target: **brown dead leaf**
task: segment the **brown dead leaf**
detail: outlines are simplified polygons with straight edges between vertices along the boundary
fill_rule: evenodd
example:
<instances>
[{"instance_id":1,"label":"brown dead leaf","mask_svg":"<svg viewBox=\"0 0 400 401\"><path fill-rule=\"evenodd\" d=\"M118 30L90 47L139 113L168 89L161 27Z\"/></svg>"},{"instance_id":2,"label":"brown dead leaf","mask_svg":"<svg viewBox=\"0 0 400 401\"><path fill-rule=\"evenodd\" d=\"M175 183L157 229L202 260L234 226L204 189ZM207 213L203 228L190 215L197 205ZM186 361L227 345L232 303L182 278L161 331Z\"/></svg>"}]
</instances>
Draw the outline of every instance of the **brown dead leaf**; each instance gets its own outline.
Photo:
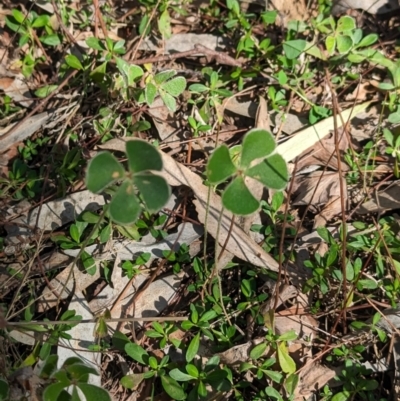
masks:
<instances>
[{"instance_id":1,"label":"brown dead leaf","mask_svg":"<svg viewBox=\"0 0 400 401\"><path fill-rule=\"evenodd\" d=\"M300 155L297 164L297 171L300 171L305 168L314 165L323 166L323 167L327 166L334 170L338 170L338 162L335 145L335 136L334 134L325 137ZM339 130L338 141L338 148L341 155L349 146L348 137L343 130ZM341 161L341 171L348 171L349 167L347 164Z\"/></svg>"},{"instance_id":2,"label":"brown dead leaf","mask_svg":"<svg viewBox=\"0 0 400 401\"><path fill-rule=\"evenodd\" d=\"M285 26L290 20L305 21L309 15L309 13L306 0L283 1L281 0L271 0L270 2L273 6L274 9L278 11L281 18L281 24Z\"/></svg>"},{"instance_id":3,"label":"brown dead leaf","mask_svg":"<svg viewBox=\"0 0 400 401\"><path fill-rule=\"evenodd\" d=\"M165 105L161 98L157 98L149 108L147 113L153 118L153 122L163 143L167 145L172 149L177 148L181 146L180 141L178 134L182 134L182 130L179 126L179 123L174 113L171 113Z\"/></svg>"},{"instance_id":4,"label":"brown dead leaf","mask_svg":"<svg viewBox=\"0 0 400 401\"><path fill-rule=\"evenodd\" d=\"M398 209L400 206L400 182L395 181L393 184L386 188L373 195L372 199L364 203L361 207L357 209L357 213L364 214L378 212L382 213L389 210Z\"/></svg>"},{"instance_id":5,"label":"brown dead leaf","mask_svg":"<svg viewBox=\"0 0 400 401\"><path fill-rule=\"evenodd\" d=\"M333 15L336 15L344 13L350 9L360 9L366 11L371 14L380 14L385 13L399 9L399 4L398 0L335 0L331 11Z\"/></svg>"},{"instance_id":6,"label":"brown dead leaf","mask_svg":"<svg viewBox=\"0 0 400 401\"><path fill-rule=\"evenodd\" d=\"M309 362L305 367L300 370L299 377L299 383L295 391L295 401L303 401L308 398L316 391L322 388L322 387L336 376L337 372L323 365L321 365L316 362Z\"/></svg>"},{"instance_id":7,"label":"brown dead leaf","mask_svg":"<svg viewBox=\"0 0 400 401\"><path fill-rule=\"evenodd\" d=\"M304 176L297 176L294 185L294 193L296 197L293 202L294 205L309 205L318 206L323 205L340 196L339 173L337 172L326 172L316 171Z\"/></svg>"},{"instance_id":8,"label":"brown dead leaf","mask_svg":"<svg viewBox=\"0 0 400 401\"><path fill-rule=\"evenodd\" d=\"M314 228L324 226L329 220L340 212L342 203L341 201L340 180L342 180L344 191L343 196L345 197L344 204L347 202L347 187L345 179L340 177L338 172L325 172L317 171L305 176L300 176L296 177L295 186L295 190L296 198L293 203L295 205L313 205L315 210L317 206L324 206L320 214L315 217Z\"/></svg>"},{"instance_id":9,"label":"brown dead leaf","mask_svg":"<svg viewBox=\"0 0 400 401\"><path fill-rule=\"evenodd\" d=\"M18 103L24 107L27 108L31 106L33 102L28 85L26 84L25 79L22 74L13 74L8 71L4 65L5 64L0 64L0 90L4 91L4 93L10 97L14 102Z\"/></svg>"}]
</instances>

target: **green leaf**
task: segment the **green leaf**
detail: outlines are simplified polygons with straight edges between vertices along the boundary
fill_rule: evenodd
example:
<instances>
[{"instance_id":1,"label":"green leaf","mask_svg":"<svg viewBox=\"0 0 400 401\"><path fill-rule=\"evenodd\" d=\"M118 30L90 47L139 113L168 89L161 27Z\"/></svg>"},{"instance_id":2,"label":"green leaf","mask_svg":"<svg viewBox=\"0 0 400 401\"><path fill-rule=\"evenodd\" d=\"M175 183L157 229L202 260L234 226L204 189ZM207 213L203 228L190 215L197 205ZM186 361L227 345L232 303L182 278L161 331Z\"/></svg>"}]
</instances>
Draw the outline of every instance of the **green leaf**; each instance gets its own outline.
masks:
<instances>
[{"instance_id":1,"label":"green leaf","mask_svg":"<svg viewBox=\"0 0 400 401\"><path fill-rule=\"evenodd\" d=\"M306 41L301 39L296 39L298 40L293 40L284 42L283 44L283 48L285 52L286 57L291 60L292 59L298 58L302 52L306 49L307 43Z\"/></svg>"},{"instance_id":2,"label":"green leaf","mask_svg":"<svg viewBox=\"0 0 400 401\"><path fill-rule=\"evenodd\" d=\"M57 46L61 44L62 42L59 35L55 34L50 34L52 35L47 35L43 37L40 37L40 41L44 44L50 46Z\"/></svg>"},{"instance_id":3,"label":"green leaf","mask_svg":"<svg viewBox=\"0 0 400 401\"><path fill-rule=\"evenodd\" d=\"M279 401L283 401L283 399L279 393L274 387L270 386L269 386L265 388L265 392L268 396L273 398Z\"/></svg>"},{"instance_id":4,"label":"green leaf","mask_svg":"<svg viewBox=\"0 0 400 401\"><path fill-rule=\"evenodd\" d=\"M140 363L145 365L147 362L149 354L139 345L135 343L129 343L125 345L125 351L131 358Z\"/></svg>"},{"instance_id":5,"label":"green leaf","mask_svg":"<svg viewBox=\"0 0 400 401\"><path fill-rule=\"evenodd\" d=\"M349 16L342 16L339 20L337 24L337 28L336 30L337 32L341 32L350 31L356 29L356 24L355 19Z\"/></svg>"},{"instance_id":6,"label":"green leaf","mask_svg":"<svg viewBox=\"0 0 400 401\"><path fill-rule=\"evenodd\" d=\"M154 101L155 97L157 93L157 87L152 83L150 82L146 84L145 91L145 100L148 105L151 106Z\"/></svg>"},{"instance_id":7,"label":"green leaf","mask_svg":"<svg viewBox=\"0 0 400 401\"><path fill-rule=\"evenodd\" d=\"M130 343L130 341L128 337L124 334L118 330L113 333L112 340L113 347L120 351L125 351L125 346Z\"/></svg>"},{"instance_id":8,"label":"green leaf","mask_svg":"<svg viewBox=\"0 0 400 401\"><path fill-rule=\"evenodd\" d=\"M126 78L128 86L133 86L136 80L143 75L143 71L142 68L136 65L130 64L124 60L120 58L116 58L116 61L117 67L122 75Z\"/></svg>"},{"instance_id":9,"label":"green leaf","mask_svg":"<svg viewBox=\"0 0 400 401\"><path fill-rule=\"evenodd\" d=\"M85 272L92 276L96 273L96 264L94 259L90 254L85 251L82 251L81 255L81 259Z\"/></svg>"},{"instance_id":10,"label":"green leaf","mask_svg":"<svg viewBox=\"0 0 400 401\"><path fill-rule=\"evenodd\" d=\"M240 159L240 163L241 167L245 168L249 167L252 162L258 159L267 157L274 151L276 147L276 143L274 137L267 131L263 129L258 129L256 128L249 131L245 136L243 140L242 146L242 150Z\"/></svg>"},{"instance_id":11,"label":"green leaf","mask_svg":"<svg viewBox=\"0 0 400 401\"><path fill-rule=\"evenodd\" d=\"M231 176L236 172L236 168L231 159L228 147L224 144L216 149L211 155L208 161L206 170L207 178L211 184L217 184L223 182Z\"/></svg>"},{"instance_id":12,"label":"green leaf","mask_svg":"<svg viewBox=\"0 0 400 401\"><path fill-rule=\"evenodd\" d=\"M190 376L195 377L193 378L198 378L199 376L199 372L196 366L192 364L187 364L186 366L186 370Z\"/></svg>"},{"instance_id":13,"label":"green leaf","mask_svg":"<svg viewBox=\"0 0 400 401\"><path fill-rule=\"evenodd\" d=\"M12 15L16 21L17 22L20 24L22 24L25 20L25 15L17 9L12 9L11 14L12 12Z\"/></svg>"},{"instance_id":14,"label":"green leaf","mask_svg":"<svg viewBox=\"0 0 400 401\"><path fill-rule=\"evenodd\" d=\"M252 194L246 186L242 177L238 176L228 186L224 192L222 196L222 200L224 207L233 213L237 215L246 215L254 213L259 207L259 202Z\"/></svg>"},{"instance_id":15,"label":"green leaf","mask_svg":"<svg viewBox=\"0 0 400 401\"><path fill-rule=\"evenodd\" d=\"M90 72L90 76L93 81L100 84L103 82L106 76L107 65L107 61L105 61L105 62L99 65Z\"/></svg>"},{"instance_id":16,"label":"green leaf","mask_svg":"<svg viewBox=\"0 0 400 401\"><path fill-rule=\"evenodd\" d=\"M161 208L165 206L168 201L170 197L171 192L168 184L164 178L158 175L153 174L149 173L143 173L141 174L135 174L133 178L133 183L139 190L142 196L147 209L151 213L158 212Z\"/></svg>"},{"instance_id":17,"label":"green leaf","mask_svg":"<svg viewBox=\"0 0 400 401\"><path fill-rule=\"evenodd\" d=\"M280 154L274 154L255 166L250 168L246 171L246 175L251 177L263 183L266 187L270 189L281 190L285 188L289 179L288 169L285 161Z\"/></svg>"},{"instance_id":18,"label":"green leaf","mask_svg":"<svg viewBox=\"0 0 400 401\"><path fill-rule=\"evenodd\" d=\"M280 341L292 341L296 339L297 337L297 335L295 331L294 330L290 330L280 335L279 338Z\"/></svg>"},{"instance_id":19,"label":"green leaf","mask_svg":"<svg viewBox=\"0 0 400 401\"><path fill-rule=\"evenodd\" d=\"M132 390L136 388L144 379L144 374L142 373L138 373L136 374L132 374L124 376L120 381L121 385L126 388Z\"/></svg>"},{"instance_id":20,"label":"green leaf","mask_svg":"<svg viewBox=\"0 0 400 401\"><path fill-rule=\"evenodd\" d=\"M170 69L171 70L167 70L157 73L154 77L154 81L156 85L160 85L166 83L167 80L175 76L178 73L174 70Z\"/></svg>"},{"instance_id":21,"label":"green leaf","mask_svg":"<svg viewBox=\"0 0 400 401\"><path fill-rule=\"evenodd\" d=\"M357 44L357 47L367 47L372 45L378 40L379 36L376 34L370 34L366 36Z\"/></svg>"},{"instance_id":22,"label":"green leaf","mask_svg":"<svg viewBox=\"0 0 400 401\"><path fill-rule=\"evenodd\" d=\"M162 14L160 16L158 20L158 28L161 34L164 38L164 39L168 39L172 36L171 25L171 19L167 7Z\"/></svg>"},{"instance_id":23,"label":"green leaf","mask_svg":"<svg viewBox=\"0 0 400 401\"><path fill-rule=\"evenodd\" d=\"M26 33L26 30L14 17L10 16L6 16L5 21L8 28L15 32L19 32L17 33L22 34Z\"/></svg>"},{"instance_id":24,"label":"green leaf","mask_svg":"<svg viewBox=\"0 0 400 401\"><path fill-rule=\"evenodd\" d=\"M177 368L173 368L169 373L169 374L174 380L181 381L188 381L193 380L198 377L196 376L192 376L183 372Z\"/></svg>"},{"instance_id":25,"label":"green leaf","mask_svg":"<svg viewBox=\"0 0 400 401\"><path fill-rule=\"evenodd\" d=\"M65 57L65 61L68 66L75 69L79 70L83 70L83 66L78 58L74 55L68 55Z\"/></svg>"},{"instance_id":26,"label":"green leaf","mask_svg":"<svg viewBox=\"0 0 400 401\"><path fill-rule=\"evenodd\" d=\"M200 342L200 332L196 334L196 335L191 341L188 347L186 354L186 361L189 362L193 360L193 359L197 354L199 348Z\"/></svg>"},{"instance_id":27,"label":"green leaf","mask_svg":"<svg viewBox=\"0 0 400 401\"><path fill-rule=\"evenodd\" d=\"M277 350L278 360L281 368L284 373L293 374L296 370L296 365L294 361L290 356L287 349L286 344L282 342L278 344Z\"/></svg>"},{"instance_id":28,"label":"green leaf","mask_svg":"<svg viewBox=\"0 0 400 401\"><path fill-rule=\"evenodd\" d=\"M209 90L210 89L206 86L202 84L193 84L189 86L189 90L192 92L194 92L201 93Z\"/></svg>"},{"instance_id":29,"label":"green leaf","mask_svg":"<svg viewBox=\"0 0 400 401\"><path fill-rule=\"evenodd\" d=\"M136 140L127 141L126 146L126 153L127 153L129 169L134 173L137 173L150 170L161 171L163 165L161 156L158 150L153 146L147 142L139 139L134 139Z\"/></svg>"},{"instance_id":30,"label":"green leaf","mask_svg":"<svg viewBox=\"0 0 400 401\"><path fill-rule=\"evenodd\" d=\"M325 40L325 45L327 50L330 55L334 54L336 46L336 38L333 36L327 36Z\"/></svg>"},{"instance_id":31,"label":"green leaf","mask_svg":"<svg viewBox=\"0 0 400 401\"><path fill-rule=\"evenodd\" d=\"M165 105L171 112L175 112L176 110L176 101L174 97L168 93L163 90L160 89L160 96L162 100Z\"/></svg>"},{"instance_id":32,"label":"green leaf","mask_svg":"<svg viewBox=\"0 0 400 401\"><path fill-rule=\"evenodd\" d=\"M165 391L172 399L177 400L185 400L186 398L186 394L185 392L179 384L171 377L163 375L161 378L162 385Z\"/></svg>"},{"instance_id":33,"label":"green leaf","mask_svg":"<svg viewBox=\"0 0 400 401\"><path fill-rule=\"evenodd\" d=\"M40 98L44 98L48 96L51 93L58 88L58 85L48 85L38 89L34 92L36 96Z\"/></svg>"},{"instance_id":34,"label":"green leaf","mask_svg":"<svg viewBox=\"0 0 400 401\"><path fill-rule=\"evenodd\" d=\"M102 51L106 50L106 49L103 43L98 39L94 37L90 37L86 39L86 44L91 48L95 50L99 50Z\"/></svg>"},{"instance_id":35,"label":"green leaf","mask_svg":"<svg viewBox=\"0 0 400 401\"><path fill-rule=\"evenodd\" d=\"M263 356L267 348L267 344L266 342L262 342L254 347L250 352L250 358L255 360L258 359Z\"/></svg>"},{"instance_id":36,"label":"green leaf","mask_svg":"<svg viewBox=\"0 0 400 401\"><path fill-rule=\"evenodd\" d=\"M64 383L53 383L55 384L51 384L46 387L43 393L43 401L52 401L57 400L60 394L66 386Z\"/></svg>"},{"instance_id":37,"label":"green leaf","mask_svg":"<svg viewBox=\"0 0 400 401\"><path fill-rule=\"evenodd\" d=\"M72 239L77 243L81 242L80 241L80 233L78 227L74 224L73 223L70 227L69 231Z\"/></svg>"},{"instance_id":38,"label":"green leaf","mask_svg":"<svg viewBox=\"0 0 400 401\"><path fill-rule=\"evenodd\" d=\"M256 366L250 363L246 362L241 362L239 371L241 372L241 373L251 369L254 368L256 368Z\"/></svg>"},{"instance_id":39,"label":"green leaf","mask_svg":"<svg viewBox=\"0 0 400 401\"><path fill-rule=\"evenodd\" d=\"M49 23L49 16L45 14L39 16L33 21L32 26L32 28L39 28L43 27Z\"/></svg>"},{"instance_id":40,"label":"green leaf","mask_svg":"<svg viewBox=\"0 0 400 401\"><path fill-rule=\"evenodd\" d=\"M343 392L338 393L334 395L331 399L331 401L349 401L351 398L351 393L347 391L343 391Z\"/></svg>"},{"instance_id":41,"label":"green leaf","mask_svg":"<svg viewBox=\"0 0 400 401\"><path fill-rule=\"evenodd\" d=\"M9 387L8 383L4 380L0 378L0 401L4 401L8 399L9 395Z\"/></svg>"},{"instance_id":42,"label":"green leaf","mask_svg":"<svg viewBox=\"0 0 400 401\"><path fill-rule=\"evenodd\" d=\"M87 383L78 383L77 385L78 387L86 397L86 401L111 401L111 398L109 393L104 389L100 387Z\"/></svg>"},{"instance_id":43,"label":"green leaf","mask_svg":"<svg viewBox=\"0 0 400 401\"><path fill-rule=\"evenodd\" d=\"M288 376L285 382L285 386L286 390L288 393L290 395L294 394L295 391L299 381L299 376L295 374L292 374Z\"/></svg>"},{"instance_id":44,"label":"green leaf","mask_svg":"<svg viewBox=\"0 0 400 401\"><path fill-rule=\"evenodd\" d=\"M281 383L283 377L282 373L274 371L268 370L266 370L262 369L262 370L266 376L267 375L270 378L275 382L277 383Z\"/></svg>"},{"instance_id":45,"label":"green leaf","mask_svg":"<svg viewBox=\"0 0 400 401\"><path fill-rule=\"evenodd\" d=\"M138 218L140 214L141 210L140 204L136 196L133 184L130 180L126 180L120 187L114 195L110 203L110 208L109 210L111 218L117 223L123 225L129 225L134 223Z\"/></svg>"},{"instance_id":46,"label":"green leaf","mask_svg":"<svg viewBox=\"0 0 400 401\"><path fill-rule=\"evenodd\" d=\"M343 36L341 35L337 37L337 48L339 53L344 54L349 52L353 46L353 41L351 37L346 35Z\"/></svg>"},{"instance_id":47,"label":"green leaf","mask_svg":"<svg viewBox=\"0 0 400 401\"><path fill-rule=\"evenodd\" d=\"M378 84L378 88L383 90L390 91L395 89L395 85L393 83L387 82L382 82Z\"/></svg>"},{"instance_id":48,"label":"green leaf","mask_svg":"<svg viewBox=\"0 0 400 401\"><path fill-rule=\"evenodd\" d=\"M163 90L164 90L172 96L176 97L180 95L185 90L186 86L186 79L183 77L179 76L172 79L162 85Z\"/></svg>"},{"instance_id":49,"label":"green leaf","mask_svg":"<svg viewBox=\"0 0 400 401\"><path fill-rule=\"evenodd\" d=\"M76 363L66 367L67 371L71 380L81 381L85 380L85 377L89 374L99 375L97 371L94 367L87 365L83 363Z\"/></svg>"},{"instance_id":50,"label":"green leaf","mask_svg":"<svg viewBox=\"0 0 400 401\"><path fill-rule=\"evenodd\" d=\"M95 193L99 193L114 182L123 178L125 173L123 166L118 161L111 153L107 152L99 152L89 163L88 168L86 176L86 185L89 190Z\"/></svg>"}]
</instances>

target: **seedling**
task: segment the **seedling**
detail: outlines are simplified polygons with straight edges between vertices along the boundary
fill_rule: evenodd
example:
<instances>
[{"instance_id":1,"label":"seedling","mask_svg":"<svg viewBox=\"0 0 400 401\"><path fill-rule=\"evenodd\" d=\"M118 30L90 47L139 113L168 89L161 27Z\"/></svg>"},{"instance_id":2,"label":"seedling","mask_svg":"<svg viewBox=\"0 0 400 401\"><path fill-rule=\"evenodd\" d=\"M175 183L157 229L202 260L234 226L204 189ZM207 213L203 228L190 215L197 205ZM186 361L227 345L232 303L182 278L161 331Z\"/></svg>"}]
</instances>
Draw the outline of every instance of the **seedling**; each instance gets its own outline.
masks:
<instances>
[{"instance_id":1,"label":"seedling","mask_svg":"<svg viewBox=\"0 0 400 401\"><path fill-rule=\"evenodd\" d=\"M245 180L247 176L260 182L266 187L271 189L280 190L284 189L288 181L288 171L286 163L280 154L274 152L277 145L272 135L265 130L259 129L253 129L247 133L243 140L240 156L238 164L234 163L226 145L222 145L216 149L209 159L207 166L207 176L210 183L216 185L224 182L232 176L232 180L222 194L222 200L224 207L237 215L246 215L254 213L260 206L260 201L254 197L248 188Z\"/></svg>"},{"instance_id":2,"label":"seedling","mask_svg":"<svg viewBox=\"0 0 400 401\"><path fill-rule=\"evenodd\" d=\"M89 374L98 375L96 369L83 363L79 358L75 357L68 358L63 364L60 370L57 369L57 365L58 355L50 355L46 360L39 377L52 383L47 386L43 393L43 400L48 401L73 399L76 400L81 400L78 389L84 394L86 401L111 401L111 398L107 391L100 387L88 383ZM66 391L71 387L72 398Z\"/></svg>"},{"instance_id":3,"label":"seedling","mask_svg":"<svg viewBox=\"0 0 400 401\"><path fill-rule=\"evenodd\" d=\"M141 202L136 193L139 190L145 206L147 210L154 213L160 210L168 201L170 194L170 188L165 179L156 172L162 171L162 160L160 155L157 150L153 146L142 140L135 139L127 142L126 148L129 170L125 170L123 165L109 152L102 152L95 156L89 163L86 178L87 188L95 193L99 193L118 181L123 181L116 191L110 203L109 213L112 219L116 222L123 225L129 225L134 223L138 218L142 210Z\"/></svg>"}]
</instances>

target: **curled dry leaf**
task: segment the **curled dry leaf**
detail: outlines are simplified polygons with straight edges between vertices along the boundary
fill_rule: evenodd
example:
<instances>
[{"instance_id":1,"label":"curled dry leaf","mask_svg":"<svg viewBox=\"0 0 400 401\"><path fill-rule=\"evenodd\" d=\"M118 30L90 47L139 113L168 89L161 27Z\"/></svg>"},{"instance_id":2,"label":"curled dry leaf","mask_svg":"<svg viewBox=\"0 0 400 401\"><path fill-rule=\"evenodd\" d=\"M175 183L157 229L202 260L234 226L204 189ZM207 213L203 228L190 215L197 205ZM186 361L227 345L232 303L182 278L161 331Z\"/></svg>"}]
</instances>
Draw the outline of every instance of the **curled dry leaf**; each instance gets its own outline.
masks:
<instances>
[{"instance_id":1,"label":"curled dry leaf","mask_svg":"<svg viewBox=\"0 0 400 401\"><path fill-rule=\"evenodd\" d=\"M299 171L312 165L322 166L326 166L334 170L338 170L338 161L335 143L335 135L331 135L327 136L320 141L314 144L314 146L305 151L300 155L296 165L297 171ZM338 149L341 156L348 149L349 145L348 137L344 131L341 128L338 137ZM341 171L349 171L349 166L341 160L340 161Z\"/></svg>"},{"instance_id":2,"label":"curled dry leaf","mask_svg":"<svg viewBox=\"0 0 400 401\"><path fill-rule=\"evenodd\" d=\"M345 179L339 176L339 172L325 172L317 171L305 176L297 176L294 186L294 190L296 197L293 203L295 205L307 205L318 206L325 205L322 211L315 217L314 227L325 226L327 221L336 215L341 211L342 204L341 199L340 180L342 180L343 188L344 203L346 204L347 196L347 187Z\"/></svg>"},{"instance_id":3,"label":"curled dry leaf","mask_svg":"<svg viewBox=\"0 0 400 401\"><path fill-rule=\"evenodd\" d=\"M320 389L327 383L335 377L337 373L336 371L325 366L317 363L310 360L299 372L299 383L297 387L296 386L294 401L302 401L307 399L315 393L315 391Z\"/></svg>"}]
</instances>

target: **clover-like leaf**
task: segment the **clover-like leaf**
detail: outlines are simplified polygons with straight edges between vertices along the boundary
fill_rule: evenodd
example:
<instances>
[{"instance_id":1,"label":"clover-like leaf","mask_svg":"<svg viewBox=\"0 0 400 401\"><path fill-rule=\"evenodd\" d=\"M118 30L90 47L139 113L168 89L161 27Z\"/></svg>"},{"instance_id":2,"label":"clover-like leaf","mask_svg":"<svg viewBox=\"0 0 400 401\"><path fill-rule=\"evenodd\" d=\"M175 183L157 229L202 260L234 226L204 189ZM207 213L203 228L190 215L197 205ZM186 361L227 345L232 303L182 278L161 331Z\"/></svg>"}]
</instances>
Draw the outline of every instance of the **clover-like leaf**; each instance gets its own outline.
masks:
<instances>
[{"instance_id":1,"label":"clover-like leaf","mask_svg":"<svg viewBox=\"0 0 400 401\"><path fill-rule=\"evenodd\" d=\"M136 65L130 64L124 60L120 58L116 58L116 63L119 70L123 75L127 81L128 86L133 86L135 82L135 80L143 75L143 71L142 68Z\"/></svg>"},{"instance_id":2,"label":"clover-like leaf","mask_svg":"<svg viewBox=\"0 0 400 401\"><path fill-rule=\"evenodd\" d=\"M123 225L127 225L132 224L136 221L140 214L141 210L140 204L136 195L133 184L130 180L126 180L117 191L114 195L110 203L110 208L109 210L111 218L117 223Z\"/></svg>"},{"instance_id":3,"label":"clover-like leaf","mask_svg":"<svg viewBox=\"0 0 400 401\"><path fill-rule=\"evenodd\" d=\"M257 159L264 158L270 155L276 148L276 144L273 136L267 131L263 129L257 129L257 128L249 131L245 136L243 140L242 147L242 151L240 159L240 165L245 168L249 167L252 162Z\"/></svg>"},{"instance_id":4,"label":"clover-like leaf","mask_svg":"<svg viewBox=\"0 0 400 401\"><path fill-rule=\"evenodd\" d=\"M356 29L356 23L355 19L349 16L342 16L339 20L337 24L337 32L343 32L350 31L354 29Z\"/></svg>"},{"instance_id":5,"label":"clover-like leaf","mask_svg":"<svg viewBox=\"0 0 400 401\"><path fill-rule=\"evenodd\" d=\"M124 178L125 171L122 165L111 153L107 152L102 152L98 154L89 162L86 179L86 185L89 190L95 193L99 193L100 192L117 180Z\"/></svg>"},{"instance_id":6,"label":"clover-like leaf","mask_svg":"<svg viewBox=\"0 0 400 401\"><path fill-rule=\"evenodd\" d=\"M162 87L166 92L175 97L179 96L185 90L186 86L186 79L183 77L179 76L172 79L163 84Z\"/></svg>"},{"instance_id":7,"label":"clover-like leaf","mask_svg":"<svg viewBox=\"0 0 400 401\"><path fill-rule=\"evenodd\" d=\"M351 37L346 35L341 35L337 37L337 50L342 54L349 52L353 45L353 41Z\"/></svg>"},{"instance_id":8,"label":"clover-like leaf","mask_svg":"<svg viewBox=\"0 0 400 401\"><path fill-rule=\"evenodd\" d=\"M145 91L145 98L146 102L150 107L154 101L155 97L157 93L157 88L153 83L149 82L146 84Z\"/></svg>"},{"instance_id":9,"label":"clover-like leaf","mask_svg":"<svg viewBox=\"0 0 400 401\"><path fill-rule=\"evenodd\" d=\"M175 76L177 72L174 70L166 70L161 72L160 72L155 75L154 78L156 85L159 85L164 83L169 79Z\"/></svg>"},{"instance_id":10,"label":"clover-like leaf","mask_svg":"<svg viewBox=\"0 0 400 401\"><path fill-rule=\"evenodd\" d=\"M162 161L161 156L156 148L147 142L143 140L139 139L134 139L136 140L127 141L126 146L126 151L128 159L129 168L133 173L137 173L150 170L161 171L162 169Z\"/></svg>"},{"instance_id":11,"label":"clover-like leaf","mask_svg":"<svg viewBox=\"0 0 400 401\"><path fill-rule=\"evenodd\" d=\"M176 108L176 101L174 97L166 92L164 90L160 89L160 96L163 102L170 111L175 112Z\"/></svg>"},{"instance_id":12,"label":"clover-like leaf","mask_svg":"<svg viewBox=\"0 0 400 401\"><path fill-rule=\"evenodd\" d=\"M171 193L169 185L163 177L150 173L143 173L139 174L134 174L133 181L135 185L139 190L143 198L143 200L148 210L153 213L159 211L167 203Z\"/></svg>"},{"instance_id":13,"label":"clover-like leaf","mask_svg":"<svg viewBox=\"0 0 400 401\"><path fill-rule=\"evenodd\" d=\"M228 147L223 144L216 149L212 154L209 159L207 165L207 175L208 179L211 184L217 184L223 182L231 176L236 172L236 168L231 159L230 153Z\"/></svg>"},{"instance_id":14,"label":"clover-like leaf","mask_svg":"<svg viewBox=\"0 0 400 401\"><path fill-rule=\"evenodd\" d=\"M251 177L259 181L267 187L271 189L280 190L284 189L287 184L289 178L287 165L285 161L280 154L274 154L255 166L252 167L246 171L246 175Z\"/></svg>"},{"instance_id":15,"label":"clover-like leaf","mask_svg":"<svg viewBox=\"0 0 400 401\"><path fill-rule=\"evenodd\" d=\"M258 209L260 204L258 200L254 197L245 184L243 177L238 176L230 183L224 192L222 196L222 200L224 207L233 213L237 215L246 215L251 214Z\"/></svg>"}]
</instances>

